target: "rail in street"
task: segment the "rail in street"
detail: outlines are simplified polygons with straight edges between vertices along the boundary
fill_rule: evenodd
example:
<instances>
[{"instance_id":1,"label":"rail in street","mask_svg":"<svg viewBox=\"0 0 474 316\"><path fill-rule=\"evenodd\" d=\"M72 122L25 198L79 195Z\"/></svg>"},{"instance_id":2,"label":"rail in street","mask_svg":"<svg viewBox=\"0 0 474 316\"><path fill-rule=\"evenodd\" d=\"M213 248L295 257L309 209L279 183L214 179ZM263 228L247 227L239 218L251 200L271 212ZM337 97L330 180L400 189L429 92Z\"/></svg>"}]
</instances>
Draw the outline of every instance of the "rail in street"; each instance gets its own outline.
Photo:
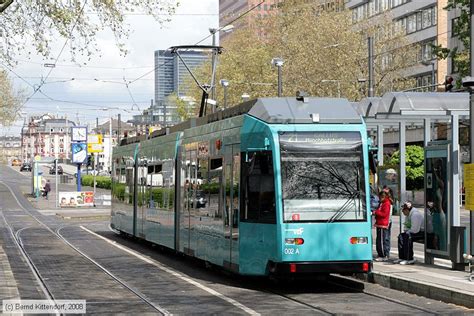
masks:
<instances>
[{"instance_id":1,"label":"rail in street","mask_svg":"<svg viewBox=\"0 0 474 316\"><path fill-rule=\"evenodd\" d=\"M8 182L3 177L0 186L0 228L6 247L6 259L16 265L12 269L20 297L33 299L86 299L88 313L139 313L162 314L222 314L226 313L259 315L278 314L316 314L320 315L377 313L432 314L467 313L467 309L388 289L360 281L333 276L328 280L296 280L292 282L274 282L268 279L244 277L226 274L218 269L206 268L205 264L175 254L144 242L140 243L111 231L107 220L64 220L51 213L43 214L32 208L18 188L26 180L18 174L1 166L2 175L8 174Z\"/></svg>"}]
</instances>

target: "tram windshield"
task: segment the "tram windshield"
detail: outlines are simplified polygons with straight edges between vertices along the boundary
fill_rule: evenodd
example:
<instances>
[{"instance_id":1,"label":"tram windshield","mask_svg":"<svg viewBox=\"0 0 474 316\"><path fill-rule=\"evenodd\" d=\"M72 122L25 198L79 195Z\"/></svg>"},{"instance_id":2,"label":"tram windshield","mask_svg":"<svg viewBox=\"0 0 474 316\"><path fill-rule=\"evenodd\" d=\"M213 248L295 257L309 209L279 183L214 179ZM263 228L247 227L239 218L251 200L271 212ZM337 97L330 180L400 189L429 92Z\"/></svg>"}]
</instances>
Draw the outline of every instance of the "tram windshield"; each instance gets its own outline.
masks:
<instances>
[{"instance_id":1,"label":"tram windshield","mask_svg":"<svg viewBox=\"0 0 474 316\"><path fill-rule=\"evenodd\" d=\"M365 182L361 135L356 132L287 132L280 134L283 206L285 222L318 221L332 222L337 221L367 221Z\"/></svg>"}]
</instances>

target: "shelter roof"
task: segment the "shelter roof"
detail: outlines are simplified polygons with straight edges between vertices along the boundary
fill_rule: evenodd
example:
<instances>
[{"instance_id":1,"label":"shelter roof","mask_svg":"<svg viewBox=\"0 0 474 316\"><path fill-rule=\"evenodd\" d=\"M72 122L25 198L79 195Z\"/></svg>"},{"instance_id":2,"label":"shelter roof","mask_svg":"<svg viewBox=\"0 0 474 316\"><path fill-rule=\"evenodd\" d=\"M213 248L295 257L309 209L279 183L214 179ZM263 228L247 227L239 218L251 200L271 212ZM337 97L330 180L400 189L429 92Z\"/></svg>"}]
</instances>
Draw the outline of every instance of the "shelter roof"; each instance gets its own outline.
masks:
<instances>
[{"instance_id":1,"label":"shelter roof","mask_svg":"<svg viewBox=\"0 0 474 316\"><path fill-rule=\"evenodd\" d=\"M373 118L379 114L397 115L404 114L409 115L411 111L415 114L420 111L427 114L432 113L437 116L440 112L457 111L465 111L469 110L469 93L451 93L429 92L389 92L379 98L365 98L358 103L353 105L357 112L361 114L365 118Z\"/></svg>"}]
</instances>

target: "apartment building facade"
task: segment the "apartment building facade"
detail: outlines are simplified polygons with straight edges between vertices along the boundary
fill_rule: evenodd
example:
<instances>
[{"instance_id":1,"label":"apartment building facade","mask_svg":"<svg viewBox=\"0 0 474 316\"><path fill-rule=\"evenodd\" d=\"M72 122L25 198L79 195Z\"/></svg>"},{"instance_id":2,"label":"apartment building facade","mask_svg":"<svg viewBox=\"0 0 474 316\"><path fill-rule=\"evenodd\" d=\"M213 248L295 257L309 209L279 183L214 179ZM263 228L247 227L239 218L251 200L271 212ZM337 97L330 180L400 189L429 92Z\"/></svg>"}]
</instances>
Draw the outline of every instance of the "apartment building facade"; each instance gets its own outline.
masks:
<instances>
[{"instance_id":1,"label":"apartment building facade","mask_svg":"<svg viewBox=\"0 0 474 316\"><path fill-rule=\"evenodd\" d=\"M70 158L70 147L71 141L70 128L77 125L76 123L65 118L61 117L56 117L51 114L45 114L43 115L38 115L30 116L28 120L22 128L21 143L21 151L22 159L28 161L33 161L35 156L48 157L53 157L57 159L66 159Z\"/></svg>"},{"instance_id":2,"label":"apartment building facade","mask_svg":"<svg viewBox=\"0 0 474 316\"><path fill-rule=\"evenodd\" d=\"M412 66L408 67L405 72L405 76L415 78L416 82L416 87L425 87L419 89L422 91L438 90L438 88L442 88L446 75L450 74L447 60L437 60L432 53L432 45L441 45L448 48L448 13L445 9L448 0L350 0L346 3L346 7L352 11L352 20L355 23L364 19L370 19L382 14L388 14L392 20L396 29L406 34L406 38L409 44L416 44L419 50L416 58L413 62ZM429 87L434 84L435 88Z\"/></svg>"}]
</instances>

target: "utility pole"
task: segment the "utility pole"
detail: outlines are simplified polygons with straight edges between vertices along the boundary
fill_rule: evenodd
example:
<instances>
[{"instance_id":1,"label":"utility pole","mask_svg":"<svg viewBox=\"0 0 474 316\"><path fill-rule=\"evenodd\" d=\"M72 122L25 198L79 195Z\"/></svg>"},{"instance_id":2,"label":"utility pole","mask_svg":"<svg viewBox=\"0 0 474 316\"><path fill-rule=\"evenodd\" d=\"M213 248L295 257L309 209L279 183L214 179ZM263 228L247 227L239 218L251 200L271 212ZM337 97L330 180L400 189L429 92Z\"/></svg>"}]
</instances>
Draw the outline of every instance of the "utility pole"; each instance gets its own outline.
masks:
<instances>
[{"instance_id":1,"label":"utility pole","mask_svg":"<svg viewBox=\"0 0 474 316\"><path fill-rule=\"evenodd\" d=\"M470 17L471 15L470 24L470 64L471 76L474 76L474 55L473 57L474 51L474 0L470 0ZM473 96L471 93L470 98L470 129L469 133L470 145L470 164L474 163L474 103ZM474 256L474 210L470 210L470 254Z\"/></svg>"},{"instance_id":2,"label":"utility pole","mask_svg":"<svg viewBox=\"0 0 474 316\"><path fill-rule=\"evenodd\" d=\"M66 160L70 159L69 158L69 151L72 149L69 146L68 142L69 132L69 128L67 114L65 115L66 125L66 135L64 144L65 148L66 156Z\"/></svg>"},{"instance_id":3,"label":"utility pole","mask_svg":"<svg viewBox=\"0 0 474 316\"><path fill-rule=\"evenodd\" d=\"M122 114L118 113L117 131L117 145L119 145L121 140L120 138L121 136L121 115Z\"/></svg>"},{"instance_id":4,"label":"utility pole","mask_svg":"<svg viewBox=\"0 0 474 316\"><path fill-rule=\"evenodd\" d=\"M110 113L109 117L110 121L109 126L109 133L110 137L109 142L109 165L108 170L111 175L112 154L112 120L112 116Z\"/></svg>"},{"instance_id":5,"label":"utility pole","mask_svg":"<svg viewBox=\"0 0 474 316\"><path fill-rule=\"evenodd\" d=\"M217 59L216 57L217 51L213 48L212 55L212 69L211 88L211 99L214 100L216 99L216 95L215 78L216 63ZM214 28L210 28L209 30L212 35L212 46L216 46L216 32L218 32L218 30Z\"/></svg>"},{"instance_id":6,"label":"utility pole","mask_svg":"<svg viewBox=\"0 0 474 316\"><path fill-rule=\"evenodd\" d=\"M373 45L374 45L373 41L373 37L369 36L368 39L368 90L368 97L374 97L374 49Z\"/></svg>"}]
</instances>

